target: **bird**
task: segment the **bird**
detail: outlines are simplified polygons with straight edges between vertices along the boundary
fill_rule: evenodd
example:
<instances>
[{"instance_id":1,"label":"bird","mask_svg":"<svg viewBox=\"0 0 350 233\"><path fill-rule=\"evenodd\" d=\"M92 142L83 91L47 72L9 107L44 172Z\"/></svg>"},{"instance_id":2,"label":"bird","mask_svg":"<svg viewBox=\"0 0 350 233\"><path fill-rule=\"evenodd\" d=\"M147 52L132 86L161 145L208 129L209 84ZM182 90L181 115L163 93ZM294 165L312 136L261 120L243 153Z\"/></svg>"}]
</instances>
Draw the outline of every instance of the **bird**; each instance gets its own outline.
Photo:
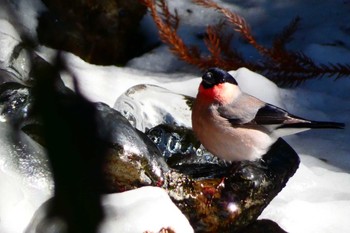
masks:
<instances>
[{"instance_id":1,"label":"bird","mask_svg":"<svg viewBox=\"0 0 350 233\"><path fill-rule=\"evenodd\" d=\"M344 129L346 124L335 122L314 121L302 118L294 115L281 108L265 102L253 96L241 91L235 79L226 71L216 67L208 69L203 75L199 86L197 95L193 103L191 116L192 120L192 129L196 137L207 150L217 157L226 161L243 161L247 160L252 161L260 159L279 138L284 136L301 132L310 129L319 128Z\"/></svg>"}]
</instances>

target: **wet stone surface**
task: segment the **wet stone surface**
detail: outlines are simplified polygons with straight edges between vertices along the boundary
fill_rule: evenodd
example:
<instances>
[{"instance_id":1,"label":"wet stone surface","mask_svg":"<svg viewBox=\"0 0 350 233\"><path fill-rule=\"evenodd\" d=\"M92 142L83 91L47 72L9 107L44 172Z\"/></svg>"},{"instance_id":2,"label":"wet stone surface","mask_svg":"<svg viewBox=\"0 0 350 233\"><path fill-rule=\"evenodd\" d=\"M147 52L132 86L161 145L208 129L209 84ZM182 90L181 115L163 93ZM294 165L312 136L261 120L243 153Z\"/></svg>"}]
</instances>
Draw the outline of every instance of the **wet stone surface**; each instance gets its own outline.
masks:
<instances>
[{"instance_id":1,"label":"wet stone surface","mask_svg":"<svg viewBox=\"0 0 350 233\"><path fill-rule=\"evenodd\" d=\"M289 145L281 139L276 142L268 153L263 158L263 160L253 162L249 161L230 163L224 162L217 159L206 152L200 155L194 152L191 155L186 149L184 153L179 152L171 155L167 160L168 164L173 170L167 174L167 184L166 188L169 194L178 206L189 219L196 232L237 232L249 225L255 224L257 218L274 197L282 190L288 180L294 173L298 167L299 163L299 157ZM159 137L169 137L168 126L163 127L163 134ZM188 130L186 134L192 134L192 130ZM191 137L182 135L182 138ZM162 126L157 126L158 130ZM158 148L168 148L163 146Z\"/></svg>"},{"instance_id":2,"label":"wet stone surface","mask_svg":"<svg viewBox=\"0 0 350 233\"><path fill-rule=\"evenodd\" d=\"M98 123L100 126L100 137L104 137L105 135L109 135L108 141L107 141L109 149L104 166L104 174L106 182L105 186L107 192L117 192L128 190L147 185L160 186L165 182L164 172L168 171L168 167L157 148L147 136L133 127L119 112L102 103L97 103L96 105L98 112Z\"/></svg>"}]
</instances>

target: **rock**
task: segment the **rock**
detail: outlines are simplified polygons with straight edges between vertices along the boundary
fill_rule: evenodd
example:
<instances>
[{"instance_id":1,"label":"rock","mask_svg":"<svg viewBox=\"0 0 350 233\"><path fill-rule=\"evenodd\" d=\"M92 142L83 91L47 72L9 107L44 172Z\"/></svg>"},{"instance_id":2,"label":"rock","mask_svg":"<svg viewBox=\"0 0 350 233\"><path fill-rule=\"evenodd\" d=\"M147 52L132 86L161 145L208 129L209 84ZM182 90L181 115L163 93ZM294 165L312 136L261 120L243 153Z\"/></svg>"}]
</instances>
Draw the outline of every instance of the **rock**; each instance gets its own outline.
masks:
<instances>
[{"instance_id":1,"label":"rock","mask_svg":"<svg viewBox=\"0 0 350 233\"><path fill-rule=\"evenodd\" d=\"M134 128L119 112L102 103L97 103L93 105L97 109L96 121L98 125L99 134L98 137L107 144L108 152L104 162L104 176L106 182L103 189L107 192L124 191L147 185L159 186L163 185L165 179L163 173L167 171L168 167L158 149L150 139L143 133ZM21 136L24 132L31 137L27 140L33 140L46 148L46 141L43 136L42 127L42 121L33 107L35 101L33 89L30 85L25 86L16 79L8 78L0 87L0 118L4 123L5 121L10 133L10 125L15 126ZM76 94L69 89L65 87L61 79L56 76L55 86L62 104L69 108L74 107L73 103L76 101ZM39 57L34 57L33 63L33 69L30 71L33 77L49 75L55 75L55 68ZM45 164L34 164L35 160L30 163L23 159L23 162L34 165L32 170L41 169L45 170L42 174L48 174L51 180L51 173L48 167L48 160L44 151L40 151L39 156L45 160ZM19 163L17 166L22 167L23 165ZM70 109L74 112L79 110ZM4 71L4 75L9 73Z\"/></svg>"},{"instance_id":2,"label":"rock","mask_svg":"<svg viewBox=\"0 0 350 233\"><path fill-rule=\"evenodd\" d=\"M96 103L95 106L97 110L97 120L100 139L107 144L108 150L107 156L105 157L103 174L106 182L103 189L107 192L117 192L128 190L147 185L160 186L164 183L164 177L163 173L169 169L158 149L154 144L147 136L130 125L130 123L117 111L102 103ZM17 128L21 129L33 139L43 146L47 145L42 133L42 123L36 114L32 114L32 106L33 98L30 87L25 87L20 84L14 83L7 83L0 86L0 91L3 87L4 92L0 92L0 108L3 119L17 125ZM47 159L43 152L41 156L43 156ZM1 98L4 96L8 98Z\"/></svg>"},{"instance_id":3,"label":"rock","mask_svg":"<svg viewBox=\"0 0 350 233\"><path fill-rule=\"evenodd\" d=\"M272 147L268 153L264 155L263 160L253 162L249 161L231 163L227 163L219 160L206 152L198 156L196 150L181 152L181 150L174 154L167 152L169 156L167 161L172 170L167 173L167 184L166 188L169 194L177 205L189 219L196 232L228 232L241 230L254 222L264 209L276 195L280 192L297 169L299 164L299 157L291 147L280 138ZM159 138L163 138L171 137L169 130L175 126L156 126L158 132L164 132L159 134ZM178 138L190 138L193 133L191 130L185 130L181 127L181 131L185 134L180 134ZM158 147L162 150L168 150L168 147ZM174 132L179 132L179 130L174 130Z\"/></svg>"},{"instance_id":4,"label":"rock","mask_svg":"<svg viewBox=\"0 0 350 233\"><path fill-rule=\"evenodd\" d=\"M258 220L246 227L241 231L239 232L250 233L288 233L282 229L278 224L270 220L264 219L260 220Z\"/></svg>"},{"instance_id":5,"label":"rock","mask_svg":"<svg viewBox=\"0 0 350 233\"><path fill-rule=\"evenodd\" d=\"M131 58L142 53L142 37L137 31L139 22L146 12L146 7L136 0L111 0L73 1L43 0L48 9L48 11L42 13L39 18L39 24L37 29L39 41L44 44L59 50L69 51L79 56L89 63L111 65L122 64Z\"/></svg>"},{"instance_id":6,"label":"rock","mask_svg":"<svg viewBox=\"0 0 350 233\"><path fill-rule=\"evenodd\" d=\"M27 82L30 78L30 72L31 62L28 51L24 48L24 44L22 43L20 38L18 34L12 25L6 20L0 19L0 39L2 47L0 53L0 85L6 82L18 82L23 84Z\"/></svg>"},{"instance_id":7,"label":"rock","mask_svg":"<svg viewBox=\"0 0 350 233\"><path fill-rule=\"evenodd\" d=\"M24 122L25 119L27 118L31 108L32 102L32 98L30 94L30 88L18 83L14 82L6 82L0 86L0 119L4 122L8 121L12 124L17 125Z\"/></svg>"},{"instance_id":8,"label":"rock","mask_svg":"<svg viewBox=\"0 0 350 233\"><path fill-rule=\"evenodd\" d=\"M146 130L146 133L158 147L171 169L166 174L166 181L164 187L177 205L189 219L196 232L224 232L241 230L255 222L257 218L274 197L280 192L297 169L299 164L299 157L291 147L280 138L260 161L250 161L230 163L222 161L205 150L196 139L188 124L179 124L186 121L181 116L187 118L191 115L190 108L192 99L154 86L138 86L130 89L118 99L115 105L124 115L128 116L132 124ZM172 96L167 99L167 95Z\"/></svg>"},{"instance_id":9,"label":"rock","mask_svg":"<svg viewBox=\"0 0 350 233\"><path fill-rule=\"evenodd\" d=\"M96 106L99 114L98 123L100 126L100 137L103 138L103 135L109 135L108 143L110 148L104 164L104 173L106 181L106 188L108 192L118 192L128 190L147 185L162 186L165 181L164 172L168 172L168 167L156 146L152 142L145 134L132 127L128 120L122 116L119 112L102 103L97 103Z\"/></svg>"}]
</instances>

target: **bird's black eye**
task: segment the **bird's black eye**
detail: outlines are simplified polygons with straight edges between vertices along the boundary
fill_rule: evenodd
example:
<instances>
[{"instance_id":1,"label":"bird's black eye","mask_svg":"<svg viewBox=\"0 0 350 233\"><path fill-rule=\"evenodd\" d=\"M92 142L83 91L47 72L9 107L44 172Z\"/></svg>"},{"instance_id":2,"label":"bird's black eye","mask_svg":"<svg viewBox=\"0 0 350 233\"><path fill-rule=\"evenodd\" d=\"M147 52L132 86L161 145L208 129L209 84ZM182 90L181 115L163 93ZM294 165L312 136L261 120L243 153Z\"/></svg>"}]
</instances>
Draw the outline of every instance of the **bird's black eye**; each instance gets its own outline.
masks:
<instances>
[{"instance_id":1,"label":"bird's black eye","mask_svg":"<svg viewBox=\"0 0 350 233\"><path fill-rule=\"evenodd\" d=\"M208 72L204 75L206 75L208 79L213 79L213 73L212 72Z\"/></svg>"},{"instance_id":2,"label":"bird's black eye","mask_svg":"<svg viewBox=\"0 0 350 233\"><path fill-rule=\"evenodd\" d=\"M205 73L202 77L202 83L205 88L210 88L217 84L216 80L215 79L215 75L211 72L209 71Z\"/></svg>"},{"instance_id":3,"label":"bird's black eye","mask_svg":"<svg viewBox=\"0 0 350 233\"><path fill-rule=\"evenodd\" d=\"M204 88L211 88L216 85L218 84L228 82L237 85L237 83L235 79L227 72L221 69L217 68L210 68L202 77L202 84Z\"/></svg>"}]
</instances>

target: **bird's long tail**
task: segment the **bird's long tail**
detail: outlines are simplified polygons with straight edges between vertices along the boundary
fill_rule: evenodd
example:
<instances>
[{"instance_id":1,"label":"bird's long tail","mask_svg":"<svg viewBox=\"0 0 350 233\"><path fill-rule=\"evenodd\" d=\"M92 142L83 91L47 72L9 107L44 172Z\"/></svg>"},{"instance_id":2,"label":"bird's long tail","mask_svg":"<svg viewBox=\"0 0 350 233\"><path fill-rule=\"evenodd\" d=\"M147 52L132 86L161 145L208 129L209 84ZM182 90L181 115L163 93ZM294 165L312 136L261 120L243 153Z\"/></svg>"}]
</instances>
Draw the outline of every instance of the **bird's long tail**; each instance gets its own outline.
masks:
<instances>
[{"instance_id":1,"label":"bird's long tail","mask_svg":"<svg viewBox=\"0 0 350 233\"><path fill-rule=\"evenodd\" d=\"M313 121L309 121L305 120L306 121L294 122L288 123L279 127L280 128L303 128L322 129L343 129L345 128L345 124L344 123L334 122Z\"/></svg>"}]
</instances>

